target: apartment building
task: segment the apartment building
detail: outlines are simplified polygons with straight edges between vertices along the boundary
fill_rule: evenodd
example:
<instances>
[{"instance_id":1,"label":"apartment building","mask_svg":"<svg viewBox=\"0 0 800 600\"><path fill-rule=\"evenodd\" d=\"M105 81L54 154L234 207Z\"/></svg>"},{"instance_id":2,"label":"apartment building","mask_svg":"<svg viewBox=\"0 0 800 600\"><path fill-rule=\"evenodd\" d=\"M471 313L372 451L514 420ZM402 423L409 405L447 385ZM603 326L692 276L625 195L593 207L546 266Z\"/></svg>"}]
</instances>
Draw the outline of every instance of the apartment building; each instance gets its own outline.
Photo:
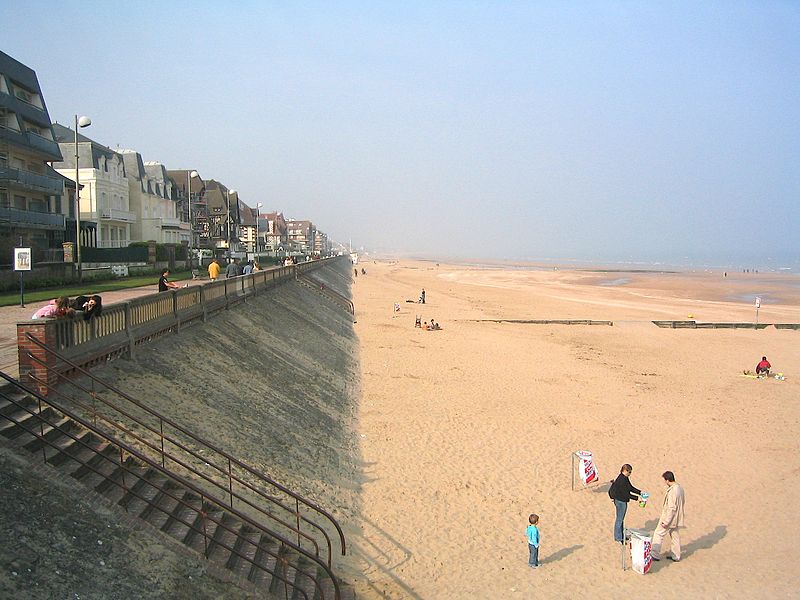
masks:
<instances>
[{"instance_id":1,"label":"apartment building","mask_svg":"<svg viewBox=\"0 0 800 600\"><path fill-rule=\"evenodd\" d=\"M0 51L0 252L3 257L12 257L12 248L20 244L32 248L34 262L53 260L62 247L66 231L65 214L69 214L64 197L64 180L48 166L48 162L62 160L62 154L55 140L44 98L35 71Z\"/></svg>"},{"instance_id":2,"label":"apartment building","mask_svg":"<svg viewBox=\"0 0 800 600\"><path fill-rule=\"evenodd\" d=\"M96 224L96 231L90 228L82 229L82 245L111 248L127 246L131 240L131 226L137 221L137 214L130 210L129 197L129 184L122 154L98 143L79 133L77 134L79 159L77 165L81 187L80 217L82 224L91 222ZM52 127L57 142L61 150L62 160L53 164L56 171L62 175L74 181L76 167L75 154L75 130L56 123Z\"/></svg>"},{"instance_id":3,"label":"apartment building","mask_svg":"<svg viewBox=\"0 0 800 600\"><path fill-rule=\"evenodd\" d=\"M136 220L131 225L132 241L154 241L165 244L189 244L189 225L185 217L181 218L178 204L174 198L173 181L162 164L157 162L144 162L140 154L132 150L122 150L122 154L125 162L129 185L129 204L131 211L136 214Z\"/></svg>"},{"instance_id":4,"label":"apartment building","mask_svg":"<svg viewBox=\"0 0 800 600\"><path fill-rule=\"evenodd\" d=\"M323 232L318 230L315 237L313 254L317 256L323 256L327 255L330 251L330 246L327 234Z\"/></svg>"},{"instance_id":5,"label":"apartment building","mask_svg":"<svg viewBox=\"0 0 800 600\"><path fill-rule=\"evenodd\" d=\"M241 217L241 221L239 225L239 230L240 242L248 252L257 252L257 209L251 208L239 200L239 213Z\"/></svg>"},{"instance_id":6,"label":"apartment building","mask_svg":"<svg viewBox=\"0 0 800 600\"><path fill-rule=\"evenodd\" d=\"M289 242L292 251L308 255L312 254L315 245L316 229L313 223L309 220L287 220L287 230Z\"/></svg>"}]
</instances>

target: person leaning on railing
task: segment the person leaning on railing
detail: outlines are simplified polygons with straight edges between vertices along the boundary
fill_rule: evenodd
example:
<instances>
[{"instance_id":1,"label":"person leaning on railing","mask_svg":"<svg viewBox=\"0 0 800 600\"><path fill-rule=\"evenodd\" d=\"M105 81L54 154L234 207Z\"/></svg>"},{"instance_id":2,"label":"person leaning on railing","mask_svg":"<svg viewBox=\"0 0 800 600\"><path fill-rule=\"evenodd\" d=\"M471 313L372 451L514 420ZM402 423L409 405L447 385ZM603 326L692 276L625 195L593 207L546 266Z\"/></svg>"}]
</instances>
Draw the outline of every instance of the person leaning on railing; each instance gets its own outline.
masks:
<instances>
[{"instance_id":1,"label":"person leaning on railing","mask_svg":"<svg viewBox=\"0 0 800 600\"><path fill-rule=\"evenodd\" d=\"M71 301L70 306L75 312L75 316L81 318L85 321L88 321L102 313L102 298L98 295L87 296L83 295L77 297Z\"/></svg>"},{"instance_id":2,"label":"person leaning on railing","mask_svg":"<svg viewBox=\"0 0 800 600\"><path fill-rule=\"evenodd\" d=\"M37 310L31 317L31 319L52 318L57 318L69 316L74 312L70 305L69 299L66 295L52 300L46 305Z\"/></svg>"}]
</instances>

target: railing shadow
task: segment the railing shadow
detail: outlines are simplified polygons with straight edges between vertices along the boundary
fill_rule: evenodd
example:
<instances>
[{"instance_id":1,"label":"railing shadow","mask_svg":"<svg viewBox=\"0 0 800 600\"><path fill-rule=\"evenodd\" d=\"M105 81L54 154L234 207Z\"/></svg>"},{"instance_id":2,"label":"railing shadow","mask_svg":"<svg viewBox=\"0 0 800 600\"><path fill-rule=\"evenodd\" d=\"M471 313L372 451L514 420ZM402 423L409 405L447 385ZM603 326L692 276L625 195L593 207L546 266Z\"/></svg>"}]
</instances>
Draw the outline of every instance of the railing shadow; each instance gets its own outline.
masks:
<instances>
[{"instance_id":1,"label":"railing shadow","mask_svg":"<svg viewBox=\"0 0 800 600\"><path fill-rule=\"evenodd\" d=\"M404 598L415 600L422 600L421 596L412 590L406 582L396 575L395 570L410 560L412 552L388 532L372 521L361 516L362 531L356 538L351 535L349 541L352 554L365 563L366 567L363 572L373 569L380 572L393 582L397 589L402 590ZM384 597L384 591L367 579L366 584L379 597Z\"/></svg>"}]
</instances>

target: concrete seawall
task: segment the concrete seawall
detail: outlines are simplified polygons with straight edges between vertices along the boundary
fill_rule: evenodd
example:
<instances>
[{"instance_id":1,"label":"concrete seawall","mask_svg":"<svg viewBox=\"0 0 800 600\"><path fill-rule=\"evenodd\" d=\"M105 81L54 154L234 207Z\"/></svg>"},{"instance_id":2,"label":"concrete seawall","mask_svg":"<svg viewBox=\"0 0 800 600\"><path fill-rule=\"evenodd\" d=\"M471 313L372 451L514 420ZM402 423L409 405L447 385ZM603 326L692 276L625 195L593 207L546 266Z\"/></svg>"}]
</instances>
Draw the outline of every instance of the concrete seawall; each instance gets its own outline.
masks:
<instances>
[{"instance_id":1,"label":"concrete seawall","mask_svg":"<svg viewBox=\"0 0 800 600\"><path fill-rule=\"evenodd\" d=\"M354 429L359 391L358 344L353 328L353 318L338 304L295 281L268 291L200 323L141 347L133 359L121 359L92 370L98 377L114 383L119 388L329 510L346 527L358 510L358 490L360 475L357 436ZM313 277L344 296L350 297L349 262L340 261L315 271Z\"/></svg>"}]
</instances>

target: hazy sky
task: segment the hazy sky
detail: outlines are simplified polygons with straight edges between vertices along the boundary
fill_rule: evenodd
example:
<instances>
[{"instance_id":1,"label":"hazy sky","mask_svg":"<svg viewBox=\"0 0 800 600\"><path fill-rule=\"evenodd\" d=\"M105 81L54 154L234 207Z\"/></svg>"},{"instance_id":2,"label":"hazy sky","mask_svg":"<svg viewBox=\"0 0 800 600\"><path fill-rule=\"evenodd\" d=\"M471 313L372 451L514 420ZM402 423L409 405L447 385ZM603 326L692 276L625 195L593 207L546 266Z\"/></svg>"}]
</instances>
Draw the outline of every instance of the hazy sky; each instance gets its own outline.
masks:
<instances>
[{"instance_id":1,"label":"hazy sky","mask_svg":"<svg viewBox=\"0 0 800 600\"><path fill-rule=\"evenodd\" d=\"M800 206L800 2L318 2L27 2L0 3L0 49L36 70L52 120L70 123L75 113L90 115L94 123L85 133L102 144L135 149L170 168L192 168L239 191L242 201L313 221L334 240L417 255L510 258L693 260L730 264L769 258L797 265Z\"/></svg>"}]
</instances>

